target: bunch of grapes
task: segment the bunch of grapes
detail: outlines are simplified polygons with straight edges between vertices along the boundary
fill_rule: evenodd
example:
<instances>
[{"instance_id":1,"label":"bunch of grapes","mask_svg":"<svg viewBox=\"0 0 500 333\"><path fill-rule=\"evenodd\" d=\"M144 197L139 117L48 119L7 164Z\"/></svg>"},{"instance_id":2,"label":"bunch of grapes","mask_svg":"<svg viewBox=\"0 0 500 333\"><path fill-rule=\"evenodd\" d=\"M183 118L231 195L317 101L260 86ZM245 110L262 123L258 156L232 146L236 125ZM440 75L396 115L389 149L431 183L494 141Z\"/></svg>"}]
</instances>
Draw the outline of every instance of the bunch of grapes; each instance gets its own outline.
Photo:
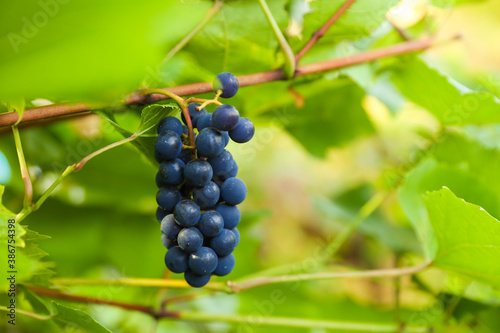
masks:
<instances>
[{"instance_id":1,"label":"bunch of grapes","mask_svg":"<svg viewBox=\"0 0 500 333\"><path fill-rule=\"evenodd\" d=\"M213 113L209 113L197 103L190 103L188 109L193 127L197 129L195 137L195 147L188 146L187 134L188 130L176 117L166 117L159 122L157 130L158 134L155 144L155 157L161 165L155 179L159 189L156 198L158 204L157 219L161 223L162 243L168 250L165 256L165 263L168 269L175 273L183 273L188 284L194 287L202 287L208 283L212 275L223 276L229 274L234 268L235 258L232 252L238 244L240 236L236 227L240 221L241 215L237 206L245 199L247 192L246 183L237 178L238 166L230 152L225 149L230 139L238 143L248 142L254 135L255 127L249 119L239 116L238 110L231 105L223 104L217 107ZM238 90L239 83L236 77L229 73L220 73L214 80L213 87L224 99L234 96ZM182 115L182 121L186 124L186 119Z\"/></svg>"}]
</instances>

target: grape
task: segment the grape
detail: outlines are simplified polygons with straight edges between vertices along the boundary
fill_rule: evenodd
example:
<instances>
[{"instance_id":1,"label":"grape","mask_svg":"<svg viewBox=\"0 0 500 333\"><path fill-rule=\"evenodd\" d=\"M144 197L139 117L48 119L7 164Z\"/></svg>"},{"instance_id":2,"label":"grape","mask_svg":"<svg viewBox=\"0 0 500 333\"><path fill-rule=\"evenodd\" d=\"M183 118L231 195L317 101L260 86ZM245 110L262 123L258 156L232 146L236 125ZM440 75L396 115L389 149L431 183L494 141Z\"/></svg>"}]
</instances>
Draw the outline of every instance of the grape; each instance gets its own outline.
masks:
<instances>
[{"instance_id":1,"label":"grape","mask_svg":"<svg viewBox=\"0 0 500 333\"><path fill-rule=\"evenodd\" d=\"M244 182L240 179L233 177L226 179L222 185L220 190L222 199L227 203L231 205L235 205L239 204L245 200L247 192L247 188Z\"/></svg>"},{"instance_id":2,"label":"grape","mask_svg":"<svg viewBox=\"0 0 500 333\"><path fill-rule=\"evenodd\" d=\"M168 214L170 215L165 216L161 222L161 226L160 226L162 233L166 235L166 237L172 240L176 239L179 233L183 228L176 223L173 214Z\"/></svg>"},{"instance_id":3,"label":"grape","mask_svg":"<svg viewBox=\"0 0 500 333\"><path fill-rule=\"evenodd\" d=\"M162 233L161 235L161 239L162 243L165 248L169 249L176 245L176 242L172 239L168 238L166 234Z\"/></svg>"},{"instance_id":4,"label":"grape","mask_svg":"<svg viewBox=\"0 0 500 333\"><path fill-rule=\"evenodd\" d=\"M251 140L255 133L255 127L252 121L244 117L240 117L235 127L229 131L229 135L231 139L235 142L240 143L245 143Z\"/></svg>"},{"instance_id":5,"label":"grape","mask_svg":"<svg viewBox=\"0 0 500 333\"><path fill-rule=\"evenodd\" d=\"M176 204L180 201L181 201L181 196L180 192L176 187L170 186L165 186L161 188L160 188L156 196L156 200L159 206L168 211L173 211L174 208Z\"/></svg>"},{"instance_id":6,"label":"grape","mask_svg":"<svg viewBox=\"0 0 500 333\"><path fill-rule=\"evenodd\" d=\"M204 108L199 111L196 111L196 107L200 106L200 104L198 103L189 103L188 108L188 110L193 128L196 128L198 119L207 113L206 109ZM186 119L185 118L183 113L181 117L184 124L187 125Z\"/></svg>"},{"instance_id":7,"label":"grape","mask_svg":"<svg viewBox=\"0 0 500 333\"><path fill-rule=\"evenodd\" d=\"M179 185L183 182L184 178L184 169L185 165L183 161L179 159L174 159L176 160L171 160L162 162L159 170L160 176L164 184L169 185L175 185L173 186Z\"/></svg>"},{"instance_id":8,"label":"grape","mask_svg":"<svg viewBox=\"0 0 500 333\"><path fill-rule=\"evenodd\" d=\"M199 230L195 227L191 227L189 228L185 228L181 230L177 237L177 241L179 245L184 251L189 253L193 252L197 250L202 246L203 242L203 236Z\"/></svg>"},{"instance_id":9,"label":"grape","mask_svg":"<svg viewBox=\"0 0 500 333\"><path fill-rule=\"evenodd\" d=\"M238 172L238 166L236 162L236 161L233 160L233 164L230 170L227 174L223 175L222 174L219 178L224 181L231 177L236 177L236 176Z\"/></svg>"},{"instance_id":10,"label":"grape","mask_svg":"<svg viewBox=\"0 0 500 333\"><path fill-rule=\"evenodd\" d=\"M171 116L167 117L166 117L161 120L160 121L157 126L157 132L158 134L162 132L163 131L170 130L176 133L180 136L182 135L183 131L183 126L181 122L176 118Z\"/></svg>"},{"instance_id":11,"label":"grape","mask_svg":"<svg viewBox=\"0 0 500 333\"><path fill-rule=\"evenodd\" d=\"M187 283L191 286L197 288L205 286L209 281L212 275L208 274L204 275L200 275L193 273L191 270L187 270L184 275L184 277Z\"/></svg>"},{"instance_id":12,"label":"grape","mask_svg":"<svg viewBox=\"0 0 500 333\"><path fill-rule=\"evenodd\" d=\"M166 185L167 185L163 180L161 177L159 170L156 175L156 178L155 179L157 187L160 188Z\"/></svg>"},{"instance_id":13,"label":"grape","mask_svg":"<svg viewBox=\"0 0 500 333\"><path fill-rule=\"evenodd\" d=\"M213 89L216 93L218 90L222 90L223 92L220 96L224 98L229 98L234 96L237 92L239 88L239 82L236 76L230 73L226 72L222 72L216 76L213 82Z\"/></svg>"},{"instance_id":14,"label":"grape","mask_svg":"<svg viewBox=\"0 0 500 333\"><path fill-rule=\"evenodd\" d=\"M213 275L220 276L224 276L229 274L233 269L235 265L235 258L233 254L232 253L228 255L221 257L218 258L218 263L216 268L213 272Z\"/></svg>"},{"instance_id":15,"label":"grape","mask_svg":"<svg viewBox=\"0 0 500 333\"><path fill-rule=\"evenodd\" d=\"M197 187L201 187L205 186L209 183L212 178L213 174L212 166L206 161L200 159L196 159L189 162L186 166L184 170L184 176L186 181L189 185Z\"/></svg>"},{"instance_id":16,"label":"grape","mask_svg":"<svg viewBox=\"0 0 500 333\"><path fill-rule=\"evenodd\" d=\"M217 107L214 112L212 118L212 122L214 127L220 130L225 131L229 131L233 129L237 124L240 117L238 111L233 105L224 104Z\"/></svg>"},{"instance_id":17,"label":"grape","mask_svg":"<svg viewBox=\"0 0 500 333\"><path fill-rule=\"evenodd\" d=\"M218 202L220 195L220 191L218 186L214 182L210 181L206 186L199 188L193 188L193 198L195 202L199 205L201 209L205 209L214 206Z\"/></svg>"},{"instance_id":18,"label":"grape","mask_svg":"<svg viewBox=\"0 0 500 333\"><path fill-rule=\"evenodd\" d=\"M239 210L236 206L233 206L223 203L216 205L215 210L222 216L224 223L224 228L228 229L232 229L236 227L240 221L241 217L241 214Z\"/></svg>"},{"instance_id":19,"label":"grape","mask_svg":"<svg viewBox=\"0 0 500 333\"><path fill-rule=\"evenodd\" d=\"M223 150L221 154L215 157L209 158L208 161L210 164L212 168L214 176L219 177L228 174L231 169L233 166L234 161L232 156L230 152L226 150Z\"/></svg>"},{"instance_id":20,"label":"grape","mask_svg":"<svg viewBox=\"0 0 500 333\"><path fill-rule=\"evenodd\" d=\"M198 118L197 125L196 127L200 133L203 129L210 127L213 127L212 118L212 113L206 113Z\"/></svg>"},{"instance_id":21,"label":"grape","mask_svg":"<svg viewBox=\"0 0 500 333\"><path fill-rule=\"evenodd\" d=\"M222 134L219 130L212 128L204 128L198 135L195 140L198 151L201 156L209 158L214 157L222 153L224 149L225 143L224 138Z\"/></svg>"},{"instance_id":22,"label":"grape","mask_svg":"<svg viewBox=\"0 0 500 333\"><path fill-rule=\"evenodd\" d=\"M169 214L169 211L166 210L161 207L158 207L156 211L156 217L159 223L160 222L161 224L162 219L167 215Z\"/></svg>"},{"instance_id":23,"label":"grape","mask_svg":"<svg viewBox=\"0 0 500 333\"><path fill-rule=\"evenodd\" d=\"M168 130L160 133L157 137L155 143L155 150L158 154L158 158L162 161L175 159L178 156L182 149L182 143L180 138L178 134L172 131Z\"/></svg>"},{"instance_id":24,"label":"grape","mask_svg":"<svg viewBox=\"0 0 500 333\"><path fill-rule=\"evenodd\" d=\"M236 238L236 247L239 244L240 240L240 234L237 228L234 228L230 230L235 234Z\"/></svg>"},{"instance_id":25,"label":"grape","mask_svg":"<svg viewBox=\"0 0 500 333\"><path fill-rule=\"evenodd\" d=\"M189 254L184 251L178 246L175 246L168 250L165 256L165 264L169 270L175 273L182 273L188 271L188 262Z\"/></svg>"},{"instance_id":26,"label":"grape","mask_svg":"<svg viewBox=\"0 0 500 333\"><path fill-rule=\"evenodd\" d=\"M220 234L216 236L211 239L209 244L212 249L216 252L218 256L225 256L229 255L233 251L236 246L236 236L232 231L227 229L223 229Z\"/></svg>"},{"instance_id":27,"label":"grape","mask_svg":"<svg viewBox=\"0 0 500 333\"><path fill-rule=\"evenodd\" d=\"M188 149L182 149L178 157L180 160L184 162L184 164L188 164L192 159L192 155L190 150Z\"/></svg>"},{"instance_id":28,"label":"grape","mask_svg":"<svg viewBox=\"0 0 500 333\"><path fill-rule=\"evenodd\" d=\"M206 247L202 247L194 252L190 254L188 261L189 269L194 273L199 275L203 275L212 273L216 269L218 262L218 258L215 252L210 248Z\"/></svg>"},{"instance_id":29,"label":"grape","mask_svg":"<svg viewBox=\"0 0 500 333\"><path fill-rule=\"evenodd\" d=\"M200 208L196 203L190 200L182 200L175 206L173 215L177 224L183 227L190 227L195 226L198 222L200 218L201 213Z\"/></svg>"},{"instance_id":30,"label":"grape","mask_svg":"<svg viewBox=\"0 0 500 333\"><path fill-rule=\"evenodd\" d=\"M224 221L222 217L218 212L210 210L202 214L199 223L198 227L204 236L204 237L208 238L216 236L221 232L224 227Z\"/></svg>"},{"instance_id":31,"label":"grape","mask_svg":"<svg viewBox=\"0 0 500 333\"><path fill-rule=\"evenodd\" d=\"M224 141L225 142L224 147L225 147L229 144L230 140L230 137L228 131L221 131L222 135L223 135Z\"/></svg>"}]
</instances>

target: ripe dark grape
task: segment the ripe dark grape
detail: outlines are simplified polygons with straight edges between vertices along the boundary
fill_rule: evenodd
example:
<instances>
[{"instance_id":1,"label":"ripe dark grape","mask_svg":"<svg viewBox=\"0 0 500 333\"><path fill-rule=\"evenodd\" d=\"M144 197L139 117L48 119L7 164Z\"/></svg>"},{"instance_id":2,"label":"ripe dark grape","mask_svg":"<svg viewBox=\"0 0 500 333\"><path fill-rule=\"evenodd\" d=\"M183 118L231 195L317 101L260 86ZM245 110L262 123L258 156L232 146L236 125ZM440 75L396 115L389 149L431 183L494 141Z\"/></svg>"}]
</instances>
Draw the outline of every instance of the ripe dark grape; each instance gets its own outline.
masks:
<instances>
[{"instance_id":1,"label":"ripe dark grape","mask_svg":"<svg viewBox=\"0 0 500 333\"><path fill-rule=\"evenodd\" d=\"M202 214L200 219L198 228L206 238L217 236L221 232L224 227L224 221L221 215L218 212L210 210Z\"/></svg>"},{"instance_id":2,"label":"ripe dark grape","mask_svg":"<svg viewBox=\"0 0 500 333\"><path fill-rule=\"evenodd\" d=\"M200 106L200 104L198 103L190 103L188 106L189 116L190 114L191 121L193 128L196 128L198 119L207 113L206 109L204 108L199 111L196 111L196 107ZM181 117L184 124L187 125L186 119L185 118L183 113Z\"/></svg>"},{"instance_id":3,"label":"ripe dark grape","mask_svg":"<svg viewBox=\"0 0 500 333\"><path fill-rule=\"evenodd\" d=\"M161 132L158 136L155 142L155 150L158 154L158 158L162 161L175 159L178 156L182 149L182 143L180 138L178 134L172 131L168 130L167 131Z\"/></svg>"},{"instance_id":4,"label":"ripe dark grape","mask_svg":"<svg viewBox=\"0 0 500 333\"><path fill-rule=\"evenodd\" d=\"M227 229L223 229L220 234L216 236L211 239L209 245L215 252L219 256L226 256L231 254L236 246L236 236L232 231Z\"/></svg>"},{"instance_id":5,"label":"ripe dark grape","mask_svg":"<svg viewBox=\"0 0 500 333\"><path fill-rule=\"evenodd\" d=\"M157 132L158 134L164 131L170 130L176 133L180 136L182 135L183 131L183 126L181 122L176 118L171 116L167 117L166 117L161 120L160 121L157 126Z\"/></svg>"},{"instance_id":6,"label":"ripe dark grape","mask_svg":"<svg viewBox=\"0 0 500 333\"><path fill-rule=\"evenodd\" d=\"M197 250L202 246L203 242L203 236L198 228L192 227L190 228L185 228L181 230L177 237L177 242L182 250L188 253L193 252Z\"/></svg>"},{"instance_id":7,"label":"ripe dark grape","mask_svg":"<svg viewBox=\"0 0 500 333\"><path fill-rule=\"evenodd\" d=\"M200 275L210 274L217 268L218 258L215 252L210 248L206 247L202 247L194 252L190 254L188 261L189 269L194 273Z\"/></svg>"},{"instance_id":8,"label":"ripe dark grape","mask_svg":"<svg viewBox=\"0 0 500 333\"><path fill-rule=\"evenodd\" d=\"M215 208L216 211L222 216L224 223L224 228L228 229L232 229L236 227L240 221L241 217L241 214L239 210L236 206L232 206L224 203L219 203Z\"/></svg>"},{"instance_id":9,"label":"ripe dark grape","mask_svg":"<svg viewBox=\"0 0 500 333\"><path fill-rule=\"evenodd\" d=\"M222 72L216 76L213 82L213 88L215 92L222 89L221 97L225 98L229 98L234 96L237 92L239 88L239 82L236 76L230 73L226 72Z\"/></svg>"},{"instance_id":10,"label":"ripe dark grape","mask_svg":"<svg viewBox=\"0 0 500 333\"><path fill-rule=\"evenodd\" d=\"M195 141L196 147L200 155L208 158L217 156L223 152L225 145L225 140L223 134L218 130L214 128L205 128L197 136Z\"/></svg>"},{"instance_id":11,"label":"ripe dark grape","mask_svg":"<svg viewBox=\"0 0 500 333\"><path fill-rule=\"evenodd\" d=\"M170 215L165 216L161 222L161 226L160 226L162 233L166 235L166 237L172 240L176 239L179 233L179 232L184 228L179 225L176 222L174 218L173 214L168 214Z\"/></svg>"},{"instance_id":12,"label":"ripe dark grape","mask_svg":"<svg viewBox=\"0 0 500 333\"><path fill-rule=\"evenodd\" d=\"M190 200L182 200L175 206L174 211L173 218L174 216L175 221L179 226L186 227L190 227L195 226L198 222L200 218L201 213L200 208L196 203Z\"/></svg>"},{"instance_id":13,"label":"ripe dark grape","mask_svg":"<svg viewBox=\"0 0 500 333\"><path fill-rule=\"evenodd\" d=\"M156 200L159 206L168 211L173 211L174 208L176 204L180 201L181 201L181 196L180 192L176 187L170 186L167 185L159 189L156 196Z\"/></svg>"},{"instance_id":14,"label":"ripe dark grape","mask_svg":"<svg viewBox=\"0 0 500 333\"><path fill-rule=\"evenodd\" d=\"M245 143L251 140L255 133L255 127L252 121L244 117L240 117L235 127L229 131L229 135L232 140L238 143Z\"/></svg>"},{"instance_id":15,"label":"ripe dark grape","mask_svg":"<svg viewBox=\"0 0 500 333\"><path fill-rule=\"evenodd\" d=\"M211 180L213 175L213 171L211 165L206 161L200 159L196 159L189 162L186 166L184 170L184 176L187 183L192 186L197 187L202 187L207 185Z\"/></svg>"},{"instance_id":16,"label":"ripe dark grape","mask_svg":"<svg viewBox=\"0 0 500 333\"><path fill-rule=\"evenodd\" d=\"M193 198L195 202L199 205L201 209L205 209L216 205L219 199L220 195L220 191L218 186L214 182L210 181L206 186L199 188L193 188Z\"/></svg>"},{"instance_id":17,"label":"ripe dark grape","mask_svg":"<svg viewBox=\"0 0 500 333\"><path fill-rule=\"evenodd\" d=\"M234 269L235 263L235 258L233 254L232 253L228 255L223 257L219 257L217 266L213 273L213 275L219 276L223 276L227 275Z\"/></svg>"},{"instance_id":18,"label":"ripe dark grape","mask_svg":"<svg viewBox=\"0 0 500 333\"><path fill-rule=\"evenodd\" d=\"M171 160L162 162L159 169L159 173L162 180L164 184L176 186L181 184L184 179L184 169L185 165L183 161L179 159Z\"/></svg>"},{"instance_id":19,"label":"ripe dark grape","mask_svg":"<svg viewBox=\"0 0 500 333\"><path fill-rule=\"evenodd\" d=\"M238 111L233 105L224 104L217 107L214 112L212 118L212 122L214 127L222 131L229 131L233 129L237 124L240 117Z\"/></svg>"},{"instance_id":20,"label":"ripe dark grape","mask_svg":"<svg viewBox=\"0 0 500 333\"><path fill-rule=\"evenodd\" d=\"M204 109L196 111L197 103L189 103L188 110L192 125L194 137L190 137L186 119L181 113L182 122L171 116L163 118L157 125L158 135L155 142L154 156L160 165L155 181L159 189L156 196L158 205L156 216L160 224L162 245L168 250L165 256L165 264L169 270L175 273L184 273L184 278L191 287L203 287L210 281L211 275L224 276L230 273L235 265L235 257L232 253L240 241L240 234L237 228L241 219L241 213L237 206L246 198L247 188L244 182L236 177L238 173L238 166L231 153L225 149L231 139L239 144L249 141L255 133L255 128L252 122L246 118L240 117L238 110L233 106L226 104L216 107L213 113L209 113ZM221 97L226 98L234 96L239 89L238 79L230 73L220 73L213 82L215 91L222 90ZM191 147L194 140L196 147Z\"/></svg>"},{"instance_id":21,"label":"ripe dark grape","mask_svg":"<svg viewBox=\"0 0 500 333\"><path fill-rule=\"evenodd\" d=\"M198 288L205 286L210 280L211 276L210 274L204 275L200 275L196 274L190 270L187 270L184 275L184 277L186 281L189 285L193 287Z\"/></svg>"},{"instance_id":22,"label":"ripe dark grape","mask_svg":"<svg viewBox=\"0 0 500 333\"><path fill-rule=\"evenodd\" d=\"M188 262L189 254L184 251L178 246L174 246L168 250L165 256L165 264L169 270L175 273L182 273L188 271Z\"/></svg>"},{"instance_id":23,"label":"ripe dark grape","mask_svg":"<svg viewBox=\"0 0 500 333\"><path fill-rule=\"evenodd\" d=\"M235 205L239 204L245 200L247 192L247 188L244 182L240 179L233 177L226 179L222 185L220 191L221 189L221 198L227 203L231 205Z\"/></svg>"},{"instance_id":24,"label":"ripe dark grape","mask_svg":"<svg viewBox=\"0 0 500 333\"><path fill-rule=\"evenodd\" d=\"M212 168L214 176L219 177L225 175L227 175L233 166L234 161L232 156L230 152L226 150L222 150L224 151L219 155L215 157L209 158L208 161L210 164Z\"/></svg>"}]
</instances>

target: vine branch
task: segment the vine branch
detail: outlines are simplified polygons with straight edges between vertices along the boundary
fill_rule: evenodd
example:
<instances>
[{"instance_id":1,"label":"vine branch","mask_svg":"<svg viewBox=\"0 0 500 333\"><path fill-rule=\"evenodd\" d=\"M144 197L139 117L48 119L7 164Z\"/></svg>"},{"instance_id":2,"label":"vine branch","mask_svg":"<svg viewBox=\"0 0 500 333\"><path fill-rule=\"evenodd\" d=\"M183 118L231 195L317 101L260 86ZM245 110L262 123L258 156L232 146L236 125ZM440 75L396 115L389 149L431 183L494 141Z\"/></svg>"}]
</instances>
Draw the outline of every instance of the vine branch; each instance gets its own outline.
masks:
<instances>
[{"instance_id":1,"label":"vine branch","mask_svg":"<svg viewBox=\"0 0 500 333\"><path fill-rule=\"evenodd\" d=\"M297 64L300 60L315 44L328 30L347 10L356 0L347 0L333 15L322 27L315 32L313 34L309 40L304 46L297 54L294 58Z\"/></svg>"},{"instance_id":2,"label":"vine branch","mask_svg":"<svg viewBox=\"0 0 500 333\"><path fill-rule=\"evenodd\" d=\"M310 74L323 72L346 67L371 61L382 58L424 50L429 48L437 43L433 37L424 39L404 42L389 47L362 52L358 54L314 63L306 65L297 66L294 77L298 77ZM79 102L81 103L72 103L56 104L26 109L21 123L56 117L72 115L104 108L107 106ZM285 78L281 69L280 69L240 76L238 78L241 87L260 84L273 81L284 80ZM185 85L161 89L155 89L165 92L169 92L181 96L185 96L205 93L213 91L211 83L204 82ZM149 104L161 100L169 98L168 96L158 95L149 96L144 94L142 89L129 95L123 102L124 105L143 104ZM9 126L15 124L18 119L16 112L8 112L0 115L0 127ZM457 39L456 35L452 40Z\"/></svg>"}]
</instances>

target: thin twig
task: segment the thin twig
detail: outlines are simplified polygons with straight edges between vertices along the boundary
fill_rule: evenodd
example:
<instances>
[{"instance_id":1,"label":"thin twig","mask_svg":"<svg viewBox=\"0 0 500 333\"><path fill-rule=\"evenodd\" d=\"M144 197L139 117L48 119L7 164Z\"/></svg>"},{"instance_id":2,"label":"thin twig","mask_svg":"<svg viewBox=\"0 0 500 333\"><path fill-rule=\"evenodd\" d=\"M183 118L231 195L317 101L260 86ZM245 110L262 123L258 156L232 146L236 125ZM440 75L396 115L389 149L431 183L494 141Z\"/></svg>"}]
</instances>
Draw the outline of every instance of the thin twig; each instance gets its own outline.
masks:
<instances>
[{"instance_id":1,"label":"thin twig","mask_svg":"<svg viewBox=\"0 0 500 333\"><path fill-rule=\"evenodd\" d=\"M406 42L380 49L363 52L358 54L330 60L329 60L296 67L295 77L301 76L333 70L372 61L377 59L424 50L432 47L435 43L434 37ZM67 103L65 104L56 104L28 109L25 110L21 123L85 112L93 110L105 109L106 105L95 105L87 103ZM238 78L241 87L259 84L286 79L285 78L281 69L240 76ZM205 82L200 82L181 86L159 89L163 91L171 92L179 96L185 96L205 93L213 91L211 83ZM124 105L142 104L150 104L170 97L157 95L151 96L145 96L142 90L138 90L127 97L124 102ZM7 112L0 115L0 127L9 126L15 123L18 119L17 113ZM458 35L451 39L453 40L457 39Z\"/></svg>"},{"instance_id":2,"label":"thin twig","mask_svg":"<svg viewBox=\"0 0 500 333\"><path fill-rule=\"evenodd\" d=\"M314 45L328 30L356 0L347 0L333 15L321 28L314 33L304 47L295 55L295 60L297 64L300 60Z\"/></svg>"}]
</instances>

